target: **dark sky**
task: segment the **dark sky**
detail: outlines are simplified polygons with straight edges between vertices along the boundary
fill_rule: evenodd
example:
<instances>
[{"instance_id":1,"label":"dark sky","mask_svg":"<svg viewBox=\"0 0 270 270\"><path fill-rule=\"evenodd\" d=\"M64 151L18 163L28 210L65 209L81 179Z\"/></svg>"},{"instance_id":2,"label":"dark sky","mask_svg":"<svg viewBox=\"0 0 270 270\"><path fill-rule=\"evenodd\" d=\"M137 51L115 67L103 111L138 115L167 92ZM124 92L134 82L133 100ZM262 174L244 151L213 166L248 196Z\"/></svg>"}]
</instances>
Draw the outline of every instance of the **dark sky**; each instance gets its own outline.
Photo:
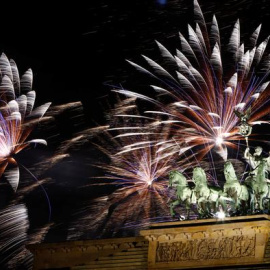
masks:
<instances>
[{"instance_id":1,"label":"dark sky","mask_svg":"<svg viewBox=\"0 0 270 270\"><path fill-rule=\"evenodd\" d=\"M81 100L84 104L85 108L90 110L88 116L94 119L97 109L91 109L96 103L96 98L106 95L112 87L104 85L118 85L129 86L133 73L125 59L136 60L140 59L140 54L152 56L158 53L154 40L158 40L166 46L172 49L179 46L177 35L179 31L185 32L187 28L187 23L192 23L192 1L186 0L173 0L169 1L147 0L125 1L93 0L83 4L73 2L62 5L54 5L47 2L32 4L22 3L14 5L9 3L2 7L1 18L1 30L0 49L16 61L21 73L30 67L34 70L34 87L37 92L39 102L51 101L55 104ZM219 1L201 0L200 3L205 14L206 20L210 23L213 13L217 16L223 36L227 37L236 19L240 18L242 34L250 34L259 23L263 23L262 33L266 37L269 18L270 2L265 0Z\"/></svg>"},{"instance_id":2,"label":"dark sky","mask_svg":"<svg viewBox=\"0 0 270 270\"><path fill-rule=\"evenodd\" d=\"M120 86L131 88L137 83L137 75L124 59L141 62L140 54L144 54L154 58L158 51L154 41L157 40L170 49L179 48L178 31L186 33L187 23L192 23L192 0L170 0L166 1L142 0L111 1L107 0L90 0L83 4L79 2L69 1L62 5L51 4L46 1L30 4L23 2L17 4L10 2L1 7L0 51L16 61L21 74L30 66L34 73L34 88L37 92L37 103L42 103L50 101L55 105L76 101L82 101L84 108L85 122L91 126L93 120L102 121L102 110L99 103L105 100L104 96L108 96L111 88ZM210 22L215 12L219 22L222 37L226 40L237 18L240 18L241 27L243 38L248 37L260 23L263 23L262 36L266 37L269 32L270 10L270 1L264 0L229 0L223 1L200 0L201 7L205 13L206 21ZM81 150L76 152L68 163L61 164L52 172L56 184L50 186L48 193L52 202L52 220L59 224L59 230L64 228L66 223L71 220L70 209L79 207L81 189L73 189L88 182L89 178L85 152ZM37 212L41 212L41 219L47 220L46 201L40 202L39 198L43 196L40 190L34 200L35 207L31 206L32 201L28 201L30 216L35 216ZM70 119L62 120L62 126L64 130ZM55 232L50 240L59 240L56 236ZM81 197L86 197L85 191Z\"/></svg>"}]
</instances>

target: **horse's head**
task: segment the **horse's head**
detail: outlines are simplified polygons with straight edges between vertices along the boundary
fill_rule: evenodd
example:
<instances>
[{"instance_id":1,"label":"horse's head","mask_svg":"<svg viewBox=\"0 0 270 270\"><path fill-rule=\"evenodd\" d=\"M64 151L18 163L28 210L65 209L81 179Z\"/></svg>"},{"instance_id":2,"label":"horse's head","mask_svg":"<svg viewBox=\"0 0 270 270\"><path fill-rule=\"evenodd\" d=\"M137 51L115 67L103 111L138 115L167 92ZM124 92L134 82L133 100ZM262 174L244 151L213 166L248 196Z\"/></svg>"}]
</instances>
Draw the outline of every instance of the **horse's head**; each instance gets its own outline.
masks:
<instances>
[{"instance_id":1,"label":"horse's head","mask_svg":"<svg viewBox=\"0 0 270 270\"><path fill-rule=\"evenodd\" d=\"M187 183L186 177L181 173L177 171L174 170L169 173L169 187L176 187L180 185L186 185Z\"/></svg>"},{"instance_id":2,"label":"horse's head","mask_svg":"<svg viewBox=\"0 0 270 270\"><path fill-rule=\"evenodd\" d=\"M230 182L238 180L233 166L231 162L230 161L226 161L224 165L224 174L226 182Z\"/></svg>"},{"instance_id":3,"label":"horse's head","mask_svg":"<svg viewBox=\"0 0 270 270\"><path fill-rule=\"evenodd\" d=\"M207 180L205 172L201 167L195 167L193 170L193 176L192 178L196 185L197 184L206 184L207 182Z\"/></svg>"}]
</instances>

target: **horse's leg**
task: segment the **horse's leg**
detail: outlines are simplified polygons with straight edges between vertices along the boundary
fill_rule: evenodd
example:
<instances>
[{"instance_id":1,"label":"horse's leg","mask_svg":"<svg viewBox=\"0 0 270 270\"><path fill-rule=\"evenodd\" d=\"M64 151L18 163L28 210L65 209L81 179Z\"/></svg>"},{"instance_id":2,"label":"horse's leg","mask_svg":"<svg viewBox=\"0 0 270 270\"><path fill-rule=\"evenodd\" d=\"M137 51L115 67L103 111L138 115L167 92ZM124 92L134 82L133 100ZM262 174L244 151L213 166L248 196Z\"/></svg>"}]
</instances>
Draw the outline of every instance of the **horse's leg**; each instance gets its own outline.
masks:
<instances>
[{"instance_id":1,"label":"horse's leg","mask_svg":"<svg viewBox=\"0 0 270 270\"><path fill-rule=\"evenodd\" d=\"M268 190L263 193L265 194L261 194L260 199L260 210L263 214L264 213L265 207L265 200L267 200Z\"/></svg>"},{"instance_id":2,"label":"horse's leg","mask_svg":"<svg viewBox=\"0 0 270 270\"><path fill-rule=\"evenodd\" d=\"M203 197L199 198L197 205L198 205L198 211L201 218L203 218L205 215L205 201Z\"/></svg>"},{"instance_id":3,"label":"horse's leg","mask_svg":"<svg viewBox=\"0 0 270 270\"><path fill-rule=\"evenodd\" d=\"M174 210L175 206L176 206L181 203L180 202L179 200L176 200L174 201L170 204L170 213L172 217L175 217L176 212L175 214Z\"/></svg>"},{"instance_id":4,"label":"horse's leg","mask_svg":"<svg viewBox=\"0 0 270 270\"><path fill-rule=\"evenodd\" d=\"M257 213L259 209L259 206L260 198L259 194L255 194L254 201L254 207L255 213Z\"/></svg>"},{"instance_id":5,"label":"horse's leg","mask_svg":"<svg viewBox=\"0 0 270 270\"><path fill-rule=\"evenodd\" d=\"M198 213L199 218L201 218L202 213L201 200L199 199L197 199L196 206L196 210Z\"/></svg>"},{"instance_id":6,"label":"horse's leg","mask_svg":"<svg viewBox=\"0 0 270 270\"><path fill-rule=\"evenodd\" d=\"M241 201L238 197L236 193L235 197L236 205L236 214L238 215L240 213L241 205Z\"/></svg>"},{"instance_id":7,"label":"horse's leg","mask_svg":"<svg viewBox=\"0 0 270 270\"><path fill-rule=\"evenodd\" d=\"M267 184L268 190L265 200L267 200L268 204L267 202L267 210L266 210L268 215L269 213L270 215L270 186L268 185Z\"/></svg>"},{"instance_id":8,"label":"horse's leg","mask_svg":"<svg viewBox=\"0 0 270 270\"><path fill-rule=\"evenodd\" d=\"M264 212L264 213L269 214L270 214L270 187L267 183L265 197L263 198Z\"/></svg>"},{"instance_id":9,"label":"horse's leg","mask_svg":"<svg viewBox=\"0 0 270 270\"><path fill-rule=\"evenodd\" d=\"M261 189L259 184L257 182L255 186L254 184L254 213L257 213L261 211L261 200L262 198L261 193Z\"/></svg>"},{"instance_id":10,"label":"horse's leg","mask_svg":"<svg viewBox=\"0 0 270 270\"><path fill-rule=\"evenodd\" d=\"M269 198L270 190L270 189L268 185L266 184L264 189L264 193L262 197L262 209L263 213L269 213L269 202L270 196Z\"/></svg>"},{"instance_id":11,"label":"horse's leg","mask_svg":"<svg viewBox=\"0 0 270 270\"><path fill-rule=\"evenodd\" d=\"M240 200L239 200L237 192L234 193L235 207L235 212L238 213L239 212L240 204Z\"/></svg>"},{"instance_id":12,"label":"horse's leg","mask_svg":"<svg viewBox=\"0 0 270 270\"><path fill-rule=\"evenodd\" d=\"M267 213L268 215L269 209L269 197L268 199L267 194L265 194L265 195L262 199L263 213Z\"/></svg>"},{"instance_id":13,"label":"horse's leg","mask_svg":"<svg viewBox=\"0 0 270 270\"><path fill-rule=\"evenodd\" d=\"M258 213L262 213L263 211L263 194L260 194L260 195L257 201L258 207L257 211L255 212Z\"/></svg>"},{"instance_id":14,"label":"horse's leg","mask_svg":"<svg viewBox=\"0 0 270 270\"><path fill-rule=\"evenodd\" d=\"M249 209L248 207L249 207L248 203L250 198L250 195L248 190L246 186L242 185L241 186L242 202L242 206L244 216L245 215L247 214Z\"/></svg>"},{"instance_id":15,"label":"horse's leg","mask_svg":"<svg viewBox=\"0 0 270 270\"><path fill-rule=\"evenodd\" d=\"M215 203L212 201L207 201L206 204L206 217L210 217L209 218L213 217L213 213L216 213L215 207Z\"/></svg>"},{"instance_id":16,"label":"horse's leg","mask_svg":"<svg viewBox=\"0 0 270 270\"><path fill-rule=\"evenodd\" d=\"M206 217L212 217L212 205L213 205L212 202L213 201L207 201L206 204ZM214 210L213 208L214 212L215 210L215 208ZM213 207L214 208L214 205Z\"/></svg>"},{"instance_id":17,"label":"horse's leg","mask_svg":"<svg viewBox=\"0 0 270 270\"><path fill-rule=\"evenodd\" d=\"M267 207L267 214L270 214L270 197L267 197L268 202Z\"/></svg>"},{"instance_id":18,"label":"horse's leg","mask_svg":"<svg viewBox=\"0 0 270 270\"><path fill-rule=\"evenodd\" d=\"M247 201L242 199L240 199L240 203L241 209L240 207L241 211L240 214L242 215L246 215L247 213Z\"/></svg>"},{"instance_id":19,"label":"horse's leg","mask_svg":"<svg viewBox=\"0 0 270 270\"><path fill-rule=\"evenodd\" d=\"M189 217L191 208L191 203L189 199L187 199L186 202L186 208L187 216L186 218L188 221Z\"/></svg>"},{"instance_id":20,"label":"horse's leg","mask_svg":"<svg viewBox=\"0 0 270 270\"><path fill-rule=\"evenodd\" d=\"M255 212L255 196L254 192L251 192L250 195L250 204L251 214L254 214Z\"/></svg>"},{"instance_id":21,"label":"horse's leg","mask_svg":"<svg viewBox=\"0 0 270 270\"><path fill-rule=\"evenodd\" d=\"M236 216L239 210L239 200L237 196L237 195L236 191L231 197L233 199L233 203L234 202L232 215L234 216L235 214Z\"/></svg>"},{"instance_id":22,"label":"horse's leg","mask_svg":"<svg viewBox=\"0 0 270 270\"><path fill-rule=\"evenodd\" d=\"M226 202L224 201L226 200L220 197L218 200L218 210L220 205L222 210L225 214L226 215L228 210L227 207L228 209Z\"/></svg>"},{"instance_id":23,"label":"horse's leg","mask_svg":"<svg viewBox=\"0 0 270 270\"><path fill-rule=\"evenodd\" d=\"M215 214L219 211L221 206L219 194L216 199L213 200L213 204L214 208L213 206L214 210L214 214Z\"/></svg>"},{"instance_id":24,"label":"horse's leg","mask_svg":"<svg viewBox=\"0 0 270 270\"><path fill-rule=\"evenodd\" d=\"M219 203L220 198L219 193L214 193L213 191L213 193L210 200L211 200L211 206L212 206L214 207L210 209L210 216L212 216L216 214L220 209L220 201Z\"/></svg>"},{"instance_id":25,"label":"horse's leg","mask_svg":"<svg viewBox=\"0 0 270 270\"><path fill-rule=\"evenodd\" d=\"M222 210L225 214L226 216L229 215L229 209L228 202L231 206L232 202L232 198L225 192L224 192L222 193L221 193L218 200Z\"/></svg>"}]
</instances>

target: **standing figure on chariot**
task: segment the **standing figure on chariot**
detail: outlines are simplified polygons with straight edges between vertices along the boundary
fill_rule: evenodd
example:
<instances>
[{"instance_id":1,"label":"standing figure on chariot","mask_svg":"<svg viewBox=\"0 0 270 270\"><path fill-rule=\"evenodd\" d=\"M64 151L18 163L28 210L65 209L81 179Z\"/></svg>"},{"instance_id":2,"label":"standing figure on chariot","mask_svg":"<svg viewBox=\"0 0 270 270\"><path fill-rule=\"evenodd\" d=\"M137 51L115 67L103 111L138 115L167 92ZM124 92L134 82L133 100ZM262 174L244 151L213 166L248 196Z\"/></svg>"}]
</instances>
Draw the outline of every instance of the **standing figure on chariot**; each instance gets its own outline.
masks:
<instances>
[{"instance_id":1,"label":"standing figure on chariot","mask_svg":"<svg viewBox=\"0 0 270 270\"><path fill-rule=\"evenodd\" d=\"M262 153L263 150L262 147L258 146L255 149L253 156L250 152L250 148L248 146L246 149L244 153L244 157L249 165L250 165L252 169L250 173L252 176L256 177L258 171L258 167L263 160Z\"/></svg>"},{"instance_id":2,"label":"standing figure on chariot","mask_svg":"<svg viewBox=\"0 0 270 270\"><path fill-rule=\"evenodd\" d=\"M270 191L269 180L267 179L268 171L269 171L270 157L264 158L262 155L262 148L259 146L257 146L253 155L249 152L249 147L246 148L244 155L244 157L250 165L252 169L249 175L245 180L246 184L251 188L251 213L269 213L270 209Z\"/></svg>"},{"instance_id":3,"label":"standing figure on chariot","mask_svg":"<svg viewBox=\"0 0 270 270\"><path fill-rule=\"evenodd\" d=\"M250 171L250 175L251 179L248 180L254 180L255 180L258 174L258 170L259 166L262 162L265 162L266 167L265 172L265 177L267 180L267 175L270 170L270 156L269 156L265 158L262 155L263 150L262 147L258 146L255 149L253 156L250 152L250 148L248 146L246 149L244 153L244 157L249 165L251 166L252 170ZM267 183L269 181L268 179ZM245 179L247 180L249 179Z\"/></svg>"}]
</instances>

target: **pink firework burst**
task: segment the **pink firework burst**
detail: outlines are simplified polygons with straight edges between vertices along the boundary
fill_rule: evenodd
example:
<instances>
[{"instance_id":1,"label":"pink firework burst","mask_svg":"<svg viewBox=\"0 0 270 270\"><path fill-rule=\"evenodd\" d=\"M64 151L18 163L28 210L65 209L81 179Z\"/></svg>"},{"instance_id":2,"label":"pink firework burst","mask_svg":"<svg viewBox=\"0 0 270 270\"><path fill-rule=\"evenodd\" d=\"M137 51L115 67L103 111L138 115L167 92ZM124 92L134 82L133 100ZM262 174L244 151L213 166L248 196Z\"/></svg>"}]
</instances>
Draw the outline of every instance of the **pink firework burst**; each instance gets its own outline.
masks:
<instances>
[{"instance_id":1,"label":"pink firework burst","mask_svg":"<svg viewBox=\"0 0 270 270\"><path fill-rule=\"evenodd\" d=\"M33 73L30 69L25 72L21 78L20 77L16 64L13 60L9 60L3 53L0 58L0 69L1 73L0 88L0 177L5 172L6 179L7 179L14 190L16 191L19 181L19 171L14 156L32 143L37 143L46 144L46 141L42 139L35 139L27 141L28 136L29 136L34 128L41 120L51 103L47 103L38 107L34 108L36 93L32 88ZM12 169L5 171L8 164L13 164Z\"/></svg>"},{"instance_id":2,"label":"pink firework burst","mask_svg":"<svg viewBox=\"0 0 270 270\"><path fill-rule=\"evenodd\" d=\"M173 155L165 150L163 145L160 141L160 134L166 136L162 139L166 142L168 134L161 125L152 125L149 127L148 123L155 119L149 117L141 116L136 107L134 98L119 100L117 104L109 112L108 116L110 125L104 126L99 126L88 131L96 136L93 142L96 147L106 157L99 162L96 161L94 166L102 170L103 176L94 177L94 182L92 186L101 186L101 189L110 190L114 190L108 195L99 197L87 203L91 206L86 206L79 214L79 221L74 222L70 228L70 234L69 239L75 239L92 236L96 234L100 237L107 237L113 234L120 234L122 233L131 234L152 222L162 220L171 220L168 202L171 195L168 189L168 173L174 169L183 171L188 168L194 165L186 160L180 166L180 162L176 162L178 154ZM129 133L123 133L124 130ZM128 113L132 112L132 116Z\"/></svg>"},{"instance_id":3,"label":"pink firework burst","mask_svg":"<svg viewBox=\"0 0 270 270\"><path fill-rule=\"evenodd\" d=\"M150 68L148 69L129 61L135 68L155 79L159 83L151 86L157 94L152 98L129 90L114 90L129 97L135 97L154 104L155 110L144 112L154 118L163 116L163 121L159 121L160 125L169 127L170 135L163 145L167 144L166 150L174 154L177 150L180 154L179 159L185 158L186 154L200 160L213 153L217 153L226 161L228 154L228 149L237 149L239 140L245 139L239 133L238 126L242 123L235 112L245 113L246 111L251 110L249 125L253 126L259 124L270 124L266 117L270 111L269 100L269 83L267 79L270 69L269 55L264 54L269 38L257 44L261 26L257 28L251 36L247 49L240 40L240 26L239 19L234 26L227 47L223 48L220 42L220 33L217 21L214 15L210 29L207 29L203 14L197 1L194 0L194 8L195 25L193 29L189 24L187 40L180 32L181 50L177 49L174 55L158 42L157 43L164 61L169 67L168 71L157 62L147 57L143 56Z\"/></svg>"},{"instance_id":4,"label":"pink firework burst","mask_svg":"<svg viewBox=\"0 0 270 270\"><path fill-rule=\"evenodd\" d=\"M87 214L88 206L81 212L82 216L70 230L70 239L76 239L86 226L96 234L100 236L110 236L131 224L137 224L141 227L160 217L167 217L168 213L166 187L169 172L174 169L182 171L206 164L210 181L217 184L215 165L219 164L215 156L221 156L222 160L218 173L222 172L222 167L228 156L229 150L235 150L239 148L239 142L245 138L239 134L240 116L249 111L248 125L269 124L267 117L270 110L269 101L269 83L267 79L270 69L270 58L265 53L268 38L257 44L261 27L257 28L251 36L249 46L245 47L240 40L240 24L238 20L235 24L227 46L223 47L220 41L220 32L215 15L208 30L198 1L194 0L194 27L188 26L188 39L180 34L181 49L177 49L173 54L161 44L157 42L167 69L157 62L143 55L149 67L145 68L133 62L127 61L134 67L156 81L156 85L152 85L154 96L149 96L136 92L123 89L112 90L127 97L118 108L111 111L113 124L103 127L98 127L91 131L104 132L96 146L108 157L109 162L96 165L103 170L107 182L97 183L107 187L112 184L118 186L114 192L91 201L91 211ZM138 114L129 100L138 101L138 107L142 103L148 107L143 114Z\"/></svg>"}]
</instances>

